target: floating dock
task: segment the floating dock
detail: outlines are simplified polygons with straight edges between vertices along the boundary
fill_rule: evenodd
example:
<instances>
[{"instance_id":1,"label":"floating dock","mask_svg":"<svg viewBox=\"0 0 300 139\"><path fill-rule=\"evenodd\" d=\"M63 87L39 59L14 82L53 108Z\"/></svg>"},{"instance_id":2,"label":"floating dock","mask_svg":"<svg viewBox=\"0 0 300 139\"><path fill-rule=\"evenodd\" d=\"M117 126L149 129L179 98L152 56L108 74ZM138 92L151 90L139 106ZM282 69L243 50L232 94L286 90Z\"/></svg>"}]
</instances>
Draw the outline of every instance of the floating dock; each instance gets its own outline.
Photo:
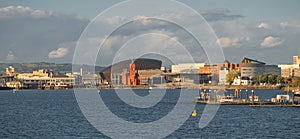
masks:
<instances>
[{"instance_id":1,"label":"floating dock","mask_svg":"<svg viewBox=\"0 0 300 139\"><path fill-rule=\"evenodd\" d=\"M224 102L210 101L210 102L208 101L194 100L194 103L202 104L206 104L219 105L272 105L273 103L269 101L256 101L252 102L248 101L249 102L241 101L236 101L228 102Z\"/></svg>"},{"instance_id":2,"label":"floating dock","mask_svg":"<svg viewBox=\"0 0 300 139\"><path fill-rule=\"evenodd\" d=\"M251 107L300 107L300 105L292 104L273 104L269 105L248 105Z\"/></svg>"}]
</instances>

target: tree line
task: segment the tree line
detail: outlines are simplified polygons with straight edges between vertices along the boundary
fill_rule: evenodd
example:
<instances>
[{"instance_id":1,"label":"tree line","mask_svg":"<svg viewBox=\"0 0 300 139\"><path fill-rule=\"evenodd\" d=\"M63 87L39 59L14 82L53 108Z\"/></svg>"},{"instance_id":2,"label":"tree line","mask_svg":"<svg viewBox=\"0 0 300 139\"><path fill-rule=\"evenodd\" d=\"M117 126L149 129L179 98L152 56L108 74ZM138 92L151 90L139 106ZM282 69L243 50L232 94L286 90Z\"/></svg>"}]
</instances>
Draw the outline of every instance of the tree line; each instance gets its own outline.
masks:
<instances>
[{"instance_id":1,"label":"tree line","mask_svg":"<svg viewBox=\"0 0 300 139\"><path fill-rule=\"evenodd\" d=\"M292 87L296 87L300 86L300 77L290 77L284 78L279 75L273 74L275 73L272 73L268 74L264 74L255 76L251 78L253 85L267 84L271 85L282 84L288 85ZM230 85L231 85L236 77L240 76L240 73L236 70L230 70L226 76L226 82Z\"/></svg>"}]
</instances>

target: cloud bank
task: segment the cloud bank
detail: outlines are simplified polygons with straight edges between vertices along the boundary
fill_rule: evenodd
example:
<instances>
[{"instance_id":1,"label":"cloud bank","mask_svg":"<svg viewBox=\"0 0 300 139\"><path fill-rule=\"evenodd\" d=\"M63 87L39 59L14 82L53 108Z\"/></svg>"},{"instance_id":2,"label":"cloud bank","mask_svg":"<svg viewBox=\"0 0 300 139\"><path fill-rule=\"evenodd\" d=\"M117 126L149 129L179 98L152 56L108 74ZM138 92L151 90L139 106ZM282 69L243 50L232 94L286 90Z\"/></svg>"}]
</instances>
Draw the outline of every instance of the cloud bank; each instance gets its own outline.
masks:
<instances>
[{"instance_id":1,"label":"cloud bank","mask_svg":"<svg viewBox=\"0 0 300 139\"><path fill-rule=\"evenodd\" d=\"M58 62L72 62L73 53L77 40L84 29L90 21L77 15L65 14L37 9L23 6L10 6L0 8L0 50L0 59L4 62L37 62L41 61ZM267 21L261 22L245 21L247 17L239 13L235 13L228 9L213 9L209 10L198 10L201 14L208 22L212 27L219 38L218 42L224 51L226 58L234 62L238 62L242 57L247 56L273 63L284 63L290 61L291 55L296 55L300 53L300 49L298 48L300 32L300 21L293 21L271 22ZM113 58L112 55L130 38L139 34L148 33L159 33L164 34L190 45L186 46L190 50L195 51L195 55L199 54L197 47L202 47L192 42L192 37L188 35L181 29L171 24L165 22L148 20L146 16L140 15L136 16L137 21L129 24L108 38L104 48L100 53L105 55L107 59L103 59L103 62ZM189 13L177 14L168 13L157 16L162 18L167 16L177 20L183 20L189 23L192 30L197 24ZM105 32L106 29L123 21L125 17L117 16L108 18L98 23L100 28ZM84 41L87 46L93 41L105 40L96 36L102 32L94 32L90 39ZM159 45L163 49L169 48L172 53L179 54L182 52L164 45ZM153 38L143 39L144 43L149 43L153 42ZM280 54L285 53L279 58L273 58L274 54ZM87 50L82 54L88 56L91 52ZM95 48L100 46L91 46ZM179 55L177 57L185 57Z\"/></svg>"}]
</instances>

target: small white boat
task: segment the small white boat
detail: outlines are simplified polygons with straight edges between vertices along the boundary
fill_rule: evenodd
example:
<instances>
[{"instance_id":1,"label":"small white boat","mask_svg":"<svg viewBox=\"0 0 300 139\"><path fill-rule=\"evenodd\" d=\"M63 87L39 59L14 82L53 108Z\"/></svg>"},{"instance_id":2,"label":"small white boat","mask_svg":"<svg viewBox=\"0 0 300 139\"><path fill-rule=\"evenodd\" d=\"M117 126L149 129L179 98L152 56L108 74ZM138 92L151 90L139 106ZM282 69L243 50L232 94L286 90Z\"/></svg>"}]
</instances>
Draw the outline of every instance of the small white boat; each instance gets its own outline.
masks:
<instances>
[{"instance_id":1,"label":"small white boat","mask_svg":"<svg viewBox=\"0 0 300 139\"><path fill-rule=\"evenodd\" d=\"M234 100L234 96L228 95L226 96L222 96L220 100L220 102L233 102Z\"/></svg>"},{"instance_id":2,"label":"small white boat","mask_svg":"<svg viewBox=\"0 0 300 139\"><path fill-rule=\"evenodd\" d=\"M296 97L300 97L300 91L298 90L297 89L294 93L295 98Z\"/></svg>"}]
</instances>

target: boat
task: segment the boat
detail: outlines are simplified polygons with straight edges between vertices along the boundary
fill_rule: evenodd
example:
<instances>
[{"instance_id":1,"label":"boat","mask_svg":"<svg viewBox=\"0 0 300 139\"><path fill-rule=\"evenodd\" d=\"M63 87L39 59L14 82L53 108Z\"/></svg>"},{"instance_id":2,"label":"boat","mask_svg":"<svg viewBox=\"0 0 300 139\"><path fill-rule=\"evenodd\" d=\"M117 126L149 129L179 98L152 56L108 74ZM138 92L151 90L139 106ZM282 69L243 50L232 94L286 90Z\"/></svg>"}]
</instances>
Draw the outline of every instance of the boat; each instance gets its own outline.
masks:
<instances>
[{"instance_id":1,"label":"boat","mask_svg":"<svg viewBox=\"0 0 300 139\"><path fill-rule=\"evenodd\" d=\"M14 89L6 86L0 86L0 90L11 90Z\"/></svg>"},{"instance_id":2,"label":"boat","mask_svg":"<svg viewBox=\"0 0 300 139\"><path fill-rule=\"evenodd\" d=\"M220 100L220 102L233 102L235 97L230 95L226 95L228 96L222 96Z\"/></svg>"},{"instance_id":3,"label":"boat","mask_svg":"<svg viewBox=\"0 0 300 139\"><path fill-rule=\"evenodd\" d=\"M300 97L300 90L296 90L294 93L295 98L296 97Z\"/></svg>"}]
</instances>

